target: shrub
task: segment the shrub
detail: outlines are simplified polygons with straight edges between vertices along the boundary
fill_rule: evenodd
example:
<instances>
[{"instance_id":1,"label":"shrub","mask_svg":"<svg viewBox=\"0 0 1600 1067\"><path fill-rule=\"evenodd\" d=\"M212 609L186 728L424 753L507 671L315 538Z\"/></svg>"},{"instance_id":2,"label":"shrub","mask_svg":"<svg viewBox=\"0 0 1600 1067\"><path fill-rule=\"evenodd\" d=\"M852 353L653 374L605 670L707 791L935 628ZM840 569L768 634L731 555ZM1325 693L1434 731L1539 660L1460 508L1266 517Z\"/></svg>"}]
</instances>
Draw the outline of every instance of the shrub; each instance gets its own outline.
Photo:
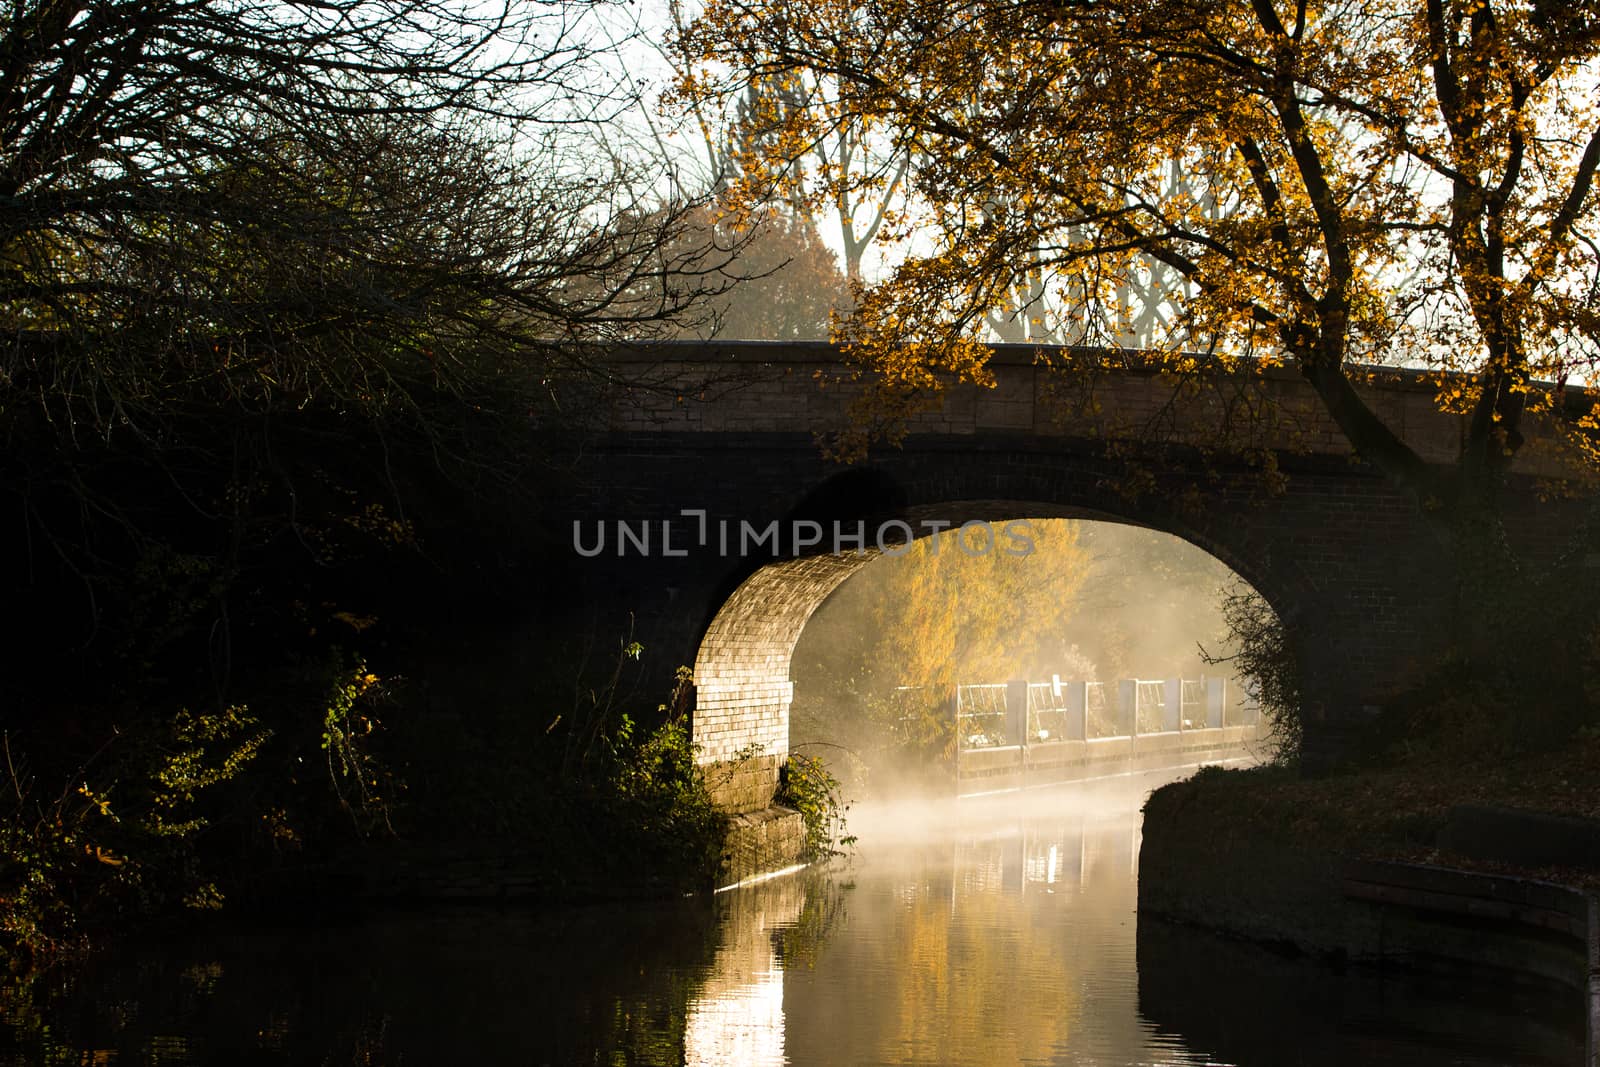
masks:
<instances>
[{"instance_id":1,"label":"shrub","mask_svg":"<svg viewBox=\"0 0 1600 1067\"><path fill-rule=\"evenodd\" d=\"M793 752L781 769L777 802L796 809L801 814L805 827L805 856L810 859L837 853L840 848L854 844L855 838L845 834L847 805L841 797L840 786L821 759Z\"/></svg>"},{"instance_id":2,"label":"shrub","mask_svg":"<svg viewBox=\"0 0 1600 1067\"><path fill-rule=\"evenodd\" d=\"M321 739L321 748L325 754L329 781L339 808L348 815L357 833L366 837L381 831L393 836L392 816L396 797L404 788L404 783L372 749L372 737L382 728L371 707L382 691L382 681L359 660L350 669L335 668L324 703Z\"/></svg>"},{"instance_id":3,"label":"shrub","mask_svg":"<svg viewBox=\"0 0 1600 1067\"><path fill-rule=\"evenodd\" d=\"M40 797L36 780L5 737L4 752L12 802L0 816L0 953L20 965L85 947L90 927L176 905L203 910L218 907L223 899L197 847L202 832L231 810L224 789L251 763L270 736L242 706L211 713L184 711L113 738L52 797Z\"/></svg>"},{"instance_id":4,"label":"shrub","mask_svg":"<svg viewBox=\"0 0 1600 1067\"><path fill-rule=\"evenodd\" d=\"M1270 743L1274 762L1293 762L1299 755L1303 734L1300 669L1286 629L1273 607L1251 587L1238 585L1224 593L1221 606L1228 644L1234 651L1225 655L1201 650L1202 659L1209 665L1227 664L1252 688L1261 714L1272 727Z\"/></svg>"},{"instance_id":5,"label":"shrub","mask_svg":"<svg viewBox=\"0 0 1600 1067\"><path fill-rule=\"evenodd\" d=\"M641 737L633 719L623 714L610 741L612 768L609 778L610 800L620 836L644 843L638 849L653 856L670 882L686 885L701 884L716 872L728 828L728 816L714 802L697 761L686 716L675 716Z\"/></svg>"}]
</instances>

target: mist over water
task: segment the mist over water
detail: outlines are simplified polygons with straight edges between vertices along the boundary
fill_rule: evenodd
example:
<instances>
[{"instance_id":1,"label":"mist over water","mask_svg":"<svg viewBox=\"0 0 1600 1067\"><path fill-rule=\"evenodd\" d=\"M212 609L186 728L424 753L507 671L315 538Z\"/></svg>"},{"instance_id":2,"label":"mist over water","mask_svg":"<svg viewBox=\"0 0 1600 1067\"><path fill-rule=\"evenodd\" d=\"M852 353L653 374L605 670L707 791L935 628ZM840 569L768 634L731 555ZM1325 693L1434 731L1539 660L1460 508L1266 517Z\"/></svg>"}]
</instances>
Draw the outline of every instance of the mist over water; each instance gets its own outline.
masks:
<instances>
[{"instance_id":1,"label":"mist over water","mask_svg":"<svg viewBox=\"0 0 1600 1067\"><path fill-rule=\"evenodd\" d=\"M969 560L946 542L938 552L926 540L905 556L877 559L840 586L809 620L791 659L796 692L791 714L791 746L824 759L856 798L946 794L957 743L949 695L955 686L1004 683L1014 679L1099 682L1111 701L1123 679L1226 678L1228 722L1245 720L1246 691L1225 663L1208 664L1202 651L1221 659L1234 652L1221 609L1224 595L1249 587L1217 558L1173 535L1113 522L1033 519L1034 553L1024 557L1001 555Z\"/></svg>"},{"instance_id":2,"label":"mist over water","mask_svg":"<svg viewBox=\"0 0 1600 1067\"><path fill-rule=\"evenodd\" d=\"M744 899L725 902L731 914L761 914L772 930L769 948L744 959L739 969L782 991L781 1016L764 1014L766 1059L748 1058L752 1044L709 1041L689 1048L688 1064L919 1064L1226 1065L1464 1065L1581 1063L1582 1037L1573 1004L1554 1003L1541 991L1509 991L1501 984L1348 971L1140 918L1136 913L1141 804L1149 791L1174 775L1155 775L982 799L869 803L857 809L852 827L862 840L854 856L786 886L755 887ZM730 1017L724 1035L741 1033Z\"/></svg>"},{"instance_id":3,"label":"mist over water","mask_svg":"<svg viewBox=\"0 0 1600 1067\"><path fill-rule=\"evenodd\" d=\"M908 843L929 844L960 840L1038 818L1042 812L1061 814L1092 823L1139 823L1141 807L1154 787L1186 777L1187 771L1158 771L1098 781L1065 784L1041 789L962 798L895 795L855 803L848 814L849 831L859 839L854 851L860 857Z\"/></svg>"}]
</instances>

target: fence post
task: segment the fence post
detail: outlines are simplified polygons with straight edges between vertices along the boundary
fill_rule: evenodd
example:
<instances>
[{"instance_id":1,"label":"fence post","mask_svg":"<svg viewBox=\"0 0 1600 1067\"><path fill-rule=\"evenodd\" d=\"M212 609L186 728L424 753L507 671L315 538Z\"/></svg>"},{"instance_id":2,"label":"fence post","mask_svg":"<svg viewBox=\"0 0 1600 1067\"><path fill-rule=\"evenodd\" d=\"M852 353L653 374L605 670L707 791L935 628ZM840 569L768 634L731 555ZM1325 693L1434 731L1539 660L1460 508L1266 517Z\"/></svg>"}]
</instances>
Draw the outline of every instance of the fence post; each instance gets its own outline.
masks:
<instances>
[{"instance_id":1,"label":"fence post","mask_svg":"<svg viewBox=\"0 0 1600 1067\"><path fill-rule=\"evenodd\" d=\"M1005 695L1007 743L1026 746L1027 740L1028 714L1028 682L1024 679L1007 680Z\"/></svg>"},{"instance_id":2,"label":"fence post","mask_svg":"<svg viewBox=\"0 0 1600 1067\"><path fill-rule=\"evenodd\" d=\"M1137 680L1125 679L1118 682L1118 716L1123 726L1124 733L1129 737L1138 735L1137 707Z\"/></svg>"},{"instance_id":3,"label":"fence post","mask_svg":"<svg viewBox=\"0 0 1600 1067\"><path fill-rule=\"evenodd\" d=\"M1224 718L1224 710L1226 706L1226 679L1219 677L1204 678L1206 701L1206 726L1213 728L1219 728L1225 725Z\"/></svg>"},{"instance_id":4,"label":"fence post","mask_svg":"<svg viewBox=\"0 0 1600 1067\"><path fill-rule=\"evenodd\" d=\"M1066 682L1062 687L1065 697L1065 737L1070 740L1087 740L1087 681Z\"/></svg>"},{"instance_id":5,"label":"fence post","mask_svg":"<svg viewBox=\"0 0 1600 1067\"><path fill-rule=\"evenodd\" d=\"M1162 721L1164 730L1175 731L1182 729L1182 676L1168 679L1163 685L1164 695Z\"/></svg>"}]
</instances>

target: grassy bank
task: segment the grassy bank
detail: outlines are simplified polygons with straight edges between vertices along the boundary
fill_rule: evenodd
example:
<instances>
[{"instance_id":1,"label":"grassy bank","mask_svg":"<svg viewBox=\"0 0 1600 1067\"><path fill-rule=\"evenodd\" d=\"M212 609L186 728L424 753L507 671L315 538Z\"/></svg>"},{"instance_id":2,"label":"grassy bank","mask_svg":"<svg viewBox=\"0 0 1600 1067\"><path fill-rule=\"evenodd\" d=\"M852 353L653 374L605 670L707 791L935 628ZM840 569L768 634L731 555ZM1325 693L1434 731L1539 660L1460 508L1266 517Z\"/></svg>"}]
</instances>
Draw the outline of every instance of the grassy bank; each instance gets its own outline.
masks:
<instances>
[{"instance_id":1,"label":"grassy bank","mask_svg":"<svg viewBox=\"0 0 1600 1067\"><path fill-rule=\"evenodd\" d=\"M1322 951L1341 952L1346 936L1341 882L1347 861L1363 859L1417 863L1535 879L1600 891L1600 871L1578 867L1505 862L1452 851L1440 843L1453 807L1475 805L1592 820L1600 818L1600 733L1586 730L1560 749L1473 760L1416 760L1323 778L1307 778L1292 767L1270 765L1246 770L1211 769L1153 792L1146 805L1140 875L1140 910L1248 937Z\"/></svg>"}]
</instances>

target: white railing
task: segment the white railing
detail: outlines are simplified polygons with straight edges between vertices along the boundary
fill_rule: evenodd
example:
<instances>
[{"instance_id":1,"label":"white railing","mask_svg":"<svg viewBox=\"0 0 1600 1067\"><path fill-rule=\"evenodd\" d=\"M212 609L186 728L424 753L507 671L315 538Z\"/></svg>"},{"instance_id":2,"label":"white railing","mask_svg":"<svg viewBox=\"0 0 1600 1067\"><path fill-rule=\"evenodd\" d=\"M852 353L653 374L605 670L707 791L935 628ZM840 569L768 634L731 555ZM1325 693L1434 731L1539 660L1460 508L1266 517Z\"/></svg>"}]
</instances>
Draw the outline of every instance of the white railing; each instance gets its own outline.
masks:
<instances>
[{"instance_id":1,"label":"white railing","mask_svg":"<svg viewBox=\"0 0 1600 1067\"><path fill-rule=\"evenodd\" d=\"M1163 732L1166 728L1166 698L1167 683L1163 681L1135 679L1135 733L1144 734Z\"/></svg>"},{"instance_id":2,"label":"white railing","mask_svg":"<svg viewBox=\"0 0 1600 1067\"><path fill-rule=\"evenodd\" d=\"M966 684L955 687L954 700L958 749L965 751L1012 746L1048 744L1068 740L1097 740L1198 729L1222 725L1248 724L1255 720L1246 707L1241 714L1231 714L1227 702L1228 688L1221 678L1177 679L1126 679L1114 687L1102 682L1064 681L1057 677L1048 682ZM1025 692L1025 708L1012 708L1011 701ZM1014 685L1020 695L1010 697Z\"/></svg>"},{"instance_id":3,"label":"white railing","mask_svg":"<svg viewBox=\"0 0 1600 1067\"><path fill-rule=\"evenodd\" d=\"M1193 680L1185 679L1180 682L1181 693L1179 721L1181 729L1201 728L1207 725L1206 688L1206 679Z\"/></svg>"},{"instance_id":4,"label":"white railing","mask_svg":"<svg viewBox=\"0 0 1600 1067\"><path fill-rule=\"evenodd\" d=\"M1117 714L1117 703L1109 698L1106 683L1089 682L1084 684L1085 700L1086 738L1090 739L1123 736L1123 730Z\"/></svg>"},{"instance_id":5,"label":"white railing","mask_svg":"<svg viewBox=\"0 0 1600 1067\"><path fill-rule=\"evenodd\" d=\"M959 748L966 750L997 747L1018 743L1016 739L1009 737L1006 695L1008 686L1003 683L956 686L956 727Z\"/></svg>"}]
</instances>

